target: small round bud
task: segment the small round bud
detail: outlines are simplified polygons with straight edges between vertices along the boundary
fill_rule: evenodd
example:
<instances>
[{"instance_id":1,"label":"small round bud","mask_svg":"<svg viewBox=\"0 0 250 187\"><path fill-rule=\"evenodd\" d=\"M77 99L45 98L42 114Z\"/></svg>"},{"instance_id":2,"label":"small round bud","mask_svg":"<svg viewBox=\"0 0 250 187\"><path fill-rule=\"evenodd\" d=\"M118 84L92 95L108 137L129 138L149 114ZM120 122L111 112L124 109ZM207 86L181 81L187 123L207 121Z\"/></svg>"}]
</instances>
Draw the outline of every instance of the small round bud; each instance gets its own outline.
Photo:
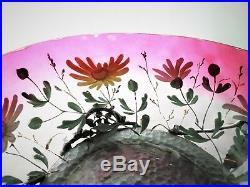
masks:
<instances>
[{"instance_id":1,"label":"small round bud","mask_svg":"<svg viewBox=\"0 0 250 187\"><path fill-rule=\"evenodd\" d=\"M22 80L23 80L29 77L29 74L27 69L25 68L19 68L21 69L17 69L16 72L18 77Z\"/></svg>"},{"instance_id":2,"label":"small round bud","mask_svg":"<svg viewBox=\"0 0 250 187\"><path fill-rule=\"evenodd\" d=\"M218 65L214 64L210 64L208 68L208 71L211 76L216 77L220 72L220 67Z\"/></svg>"}]
</instances>

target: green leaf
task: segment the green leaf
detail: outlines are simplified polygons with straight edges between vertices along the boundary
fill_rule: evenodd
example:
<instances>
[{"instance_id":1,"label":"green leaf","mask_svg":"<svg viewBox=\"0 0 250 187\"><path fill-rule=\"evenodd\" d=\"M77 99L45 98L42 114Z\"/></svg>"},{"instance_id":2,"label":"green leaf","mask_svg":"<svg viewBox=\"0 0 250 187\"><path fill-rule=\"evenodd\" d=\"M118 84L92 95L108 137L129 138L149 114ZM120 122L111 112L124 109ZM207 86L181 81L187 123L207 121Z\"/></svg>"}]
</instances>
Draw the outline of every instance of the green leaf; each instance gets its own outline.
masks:
<instances>
[{"instance_id":1,"label":"green leaf","mask_svg":"<svg viewBox=\"0 0 250 187\"><path fill-rule=\"evenodd\" d=\"M120 105L122 109L123 107L123 109L131 112L135 112L133 110L129 108L125 100L121 98L119 98L119 101L121 105Z\"/></svg>"},{"instance_id":2,"label":"green leaf","mask_svg":"<svg viewBox=\"0 0 250 187\"><path fill-rule=\"evenodd\" d=\"M224 120L222 120L222 117L221 112L218 112L218 117L214 120L215 126L212 136L213 137L219 130L223 125L224 124Z\"/></svg>"},{"instance_id":3,"label":"green leaf","mask_svg":"<svg viewBox=\"0 0 250 187\"><path fill-rule=\"evenodd\" d=\"M186 94L188 104L192 99L194 94L194 93L193 89L189 88L187 93Z\"/></svg>"},{"instance_id":4,"label":"green leaf","mask_svg":"<svg viewBox=\"0 0 250 187\"><path fill-rule=\"evenodd\" d=\"M28 127L35 130L40 128L43 122L41 118L37 117L33 117L35 118L32 118L28 126L30 126Z\"/></svg>"},{"instance_id":5,"label":"green leaf","mask_svg":"<svg viewBox=\"0 0 250 187\"><path fill-rule=\"evenodd\" d=\"M146 129L148 126L150 119L150 117L148 115L144 114L141 119L141 129L140 133L141 133L146 130Z\"/></svg>"},{"instance_id":6,"label":"green leaf","mask_svg":"<svg viewBox=\"0 0 250 187\"><path fill-rule=\"evenodd\" d=\"M79 132L83 127L86 123L86 116L85 115L81 116L83 117L81 123L79 124L77 132Z\"/></svg>"},{"instance_id":7,"label":"green leaf","mask_svg":"<svg viewBox=\"0 0 250 187\"><path fill-rule=\"evenodd\" d=\"M38 154L41 155L42 155L44 154L35 147L33 147L33 151Z\"/></svg>"},{"instance_id":8,"label":"green leaf","mask_svg":"<svg viewBox=\"0 0 250 187\"><path fill-rule=\"evenodd\" d=\"M133 92L136 92L138 89L138 85L136 81L135 83L135 81L131 79L128 83L128 89Z\"/></svg>"},{"instance_id":9,"label":"green leaf","mask_svg":"<svg viewBox=\"0 0 250 187\"><path fill-rule=\"evenodd\" d=\"M40 100L33 94L27 94L25 91L24 93L23 91L22 96L28 100L27 102L33 105L33 107L41 107L45 105L48 101L44 101Z\"/></svg>"},{"instance_id":10,"label":"green leaf","mask_svg":"<svg viewBox=\"0 0 250 187\"><path fill-rule=\"evenodd\" d=\"M103 104L95 103L93 106L93 108L104 108L108 105L107 104Z\"/></svg>"},{"instance_id":11,"label":"green leaf","mask_svg":"<svg viewBox=\"0 0 250 187\"><path fill-rule=\"evenodd\" d=\"M148 96L149 95L145 94L144 95L142 98L142 102L140 107L138 111L136 112L139 112L145 110L147 106L147 100Z\"/></svg>"},{"instance_id":12,"label":"green leaf","mask_svg":"<svg viewBox=\"0 0 250 187\"><path fill-rule=\"evenodd\" d=\"M192 128L186 129L182 126L179 126L179 128L182 132L186 134L187 135L184 135L185 138L191 141L198 143L203 143L209 141L209 139L204 138L200 135Z\"/></svg>"},{"instance_id":13,"label":"green leaf","mask_svg":"<svg viewBox=\"0 0 250 187\"><path fill-rule=\"evenodd\" d=\"M198 95L196 95L192 100L190 103L190 105L191 105L195 104L198 100Z\"/></svg>"},{"instance_id":14,"label":"green leaf","mask_svg":"<svg viewBox=\"0 0 250 187\"><path fill-rule=\"evenodd\" d=\"M35 159L39 160L43 162L48 169L48 161L45 155L35 147L33 147L33 151L38 154L34 155L34 159Z\"/></svg>"},{"instance_id":15,"label":"green leaf","mask_svg":"<svg viewBox=\"0 0 250 187\"><path fill-rule=\"evenodd\" d=\"M82 111L80 107L76 104L73 102L68 102L68 107L77 112L82 113Z\"/></svg>"},{"instance_id":16,"label":"green leaf","mask_svg":"<svg viewBox=\"0 0 250 187\"><path fill-rule=\"evenodd\" d=\"M214 139L218 139L220 137L224 134L224 131L220 131L220 132L214 135L212 135L213 140Z\"/></svg>"},{"instance_id":17,"label":"green leaf","mask_svg":"<svg viewBox=\"0 0 250 187\"><path fill-rule=\"evenodd\" d=\"M4 176L2 178L2 183L7 184L19 184L23 183L21 180L15 177L8 175Z\"/></svg>"},{"instance_id":18,"label":"green leaf","mask_svg":"<svg viewBox=\"0 0 250 187\"><path fill-rule=\"evenodd\" d=\"M48 100L50 100L51 96L51 87L49 82L48 81L44 81L43 83L45 87L44 86L43 90Z\"/></svg>"},{"instance_id":19,"label":"green leaf","mask_svg":"<svg viewBox=\"0 0 250 187\"><path fill-rule=\"evenodd\" d=\"M124 114L130 115L134 115L136 113L132 112L124 112Z\"/></svg>"},{"instance_id":20,"label":"green leaf","mask_svg":"<svg viewBox=\"0 0 250 187\"><path fill-rule=\"evenodd\" d=\"M35 156L34 154L34 159L40 160L40 161L44 163L47 168L48 168L48 162L47 158L41 155L37 154Z\"/></svg>"},{"instance_id":21,"label":"green leaf","mask_svg":"<svg viewBox=\"0 0 250 187\"><path fill-rule=\"evenodd\" d=\"M171 99L172 103L173 104L174 104L178 106L185 106L188 104L185 104L179 100L179 98L175 95L171 95L173 96L167 96L170 101Z\"/></svg>"},{"instance_id":22,"label":"green leaf","mask_svg":"<svg viewBox=\"0 0 250 187\"><path fill-rule=\"evenodd\" d=\"M64 129L72 130L73 129L79 124L83 121L81 120L85 120L85 116L83 114L81 117L75 120L66 120L62 121L62 125L57 127L57 128Z\"/></svg>"},{"instance_id":23,"label":"green leaf","mask_svg":"<svg viewBox=\"0 0 250 187\"><path fill-rule=\"evenodd\" d=\"M108 102L105 98L101 97L98 97L98 98L101 102L108 103Z\"/></svg>"},{"instance_id":24,"label":"green leaf","mask_svg":"<svg viewBox=\"0 0 250 187\"><path fill-rule=\"evenodd\" d=\"M40 171L32 171L26 175L28 175L28 183L31 184L36 184L40 182L45 178L46 174L44 172Z\"/></svg>"},{"instance_id":25,"label":"green leaf","mask_svg":"<svg viewBox=\"0 0 250 187\"><path fill-rule=\"evenodd\" d=\"M238 127L234 130L236 131L236 136L233 137L234 143L230 148L228 152L224 161L225 168L226 167L230 169L230 168L234 168L238 167L244 163L247 160L248 156L248 135L242 135L240 134L240 130ZM233 164L232 165L232 160L235 163Z\"/></svg>"},{"instance_id":26,"label":"green leaf","mask_svg":"<svg viewBox=\"0 0 250 187\"><path fill-rule=\"evenodd\" d=\"M102 102L94 98L90 92L88 91L84 92L83 93L84 97L85 95L85 101L87 102L94 103L98 102L96 103L102 103Z\"/></svg>"}]
</instances>

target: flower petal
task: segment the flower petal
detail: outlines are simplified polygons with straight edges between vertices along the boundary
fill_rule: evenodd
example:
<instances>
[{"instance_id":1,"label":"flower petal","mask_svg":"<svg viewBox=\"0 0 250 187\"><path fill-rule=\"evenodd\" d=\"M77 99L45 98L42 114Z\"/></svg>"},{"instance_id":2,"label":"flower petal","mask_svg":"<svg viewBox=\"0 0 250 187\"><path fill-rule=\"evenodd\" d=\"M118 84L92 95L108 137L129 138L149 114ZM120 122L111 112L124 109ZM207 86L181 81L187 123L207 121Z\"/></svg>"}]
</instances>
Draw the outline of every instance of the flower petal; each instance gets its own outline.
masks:
<instances>
[{"instance_id":1,"label":"flower petal","mask_svg":"<svg viewBox=\"0 0 250 187\"><path fill-rule=\"evenodd\" d=\"M79 57L75 57L75 60L82 69L89 73L94 70L95 69L93 69L89 66L81 59Z\"/></svg>"},{"instance_id":2,"label":"flower petal","mask_svg":"<svg viewBox=\"0 0 250 187\"><path fill-rule=\"evenodd\" d=\"M175 77L178 77L179 76L180 68L182 64L184 61L184 59L183 58L179 58L176 62L175 69Z\"/></svg>"},{"instance_id":3,"label":"flower petal","mask_svg":"<svg viewBox=\"0 0 250 187\"><path fill-rule=\"evenodd\" d=\"M4 98L4 100L2 110L2 119L3 121L6 117L7 111L8 111L9 103L9 99L8 98Z\"/></svg>"},{"instance_id":4,"label":"flower petal","mask_svg":"<svg viewBox=\"0 0 250 187\"><path fill-rule=\"evenodd\" d=\"M16 110L10 120L10 122L15 122L18 117L22 111L23 109L23 104L19 104Z\"/></svg>"},{"instance_id":5,"label":"flower petal","mask_svg":"<svg viewBox=\"0 0 250 187\"><path fill-rule=\"evenodd\" d=\"M16 130L18 127L20 123L19 121L15 122L14 122L9 125L8 125L7 129L7 133L10 133Z\"/></svg>"},{"instance_id":6,"label":"flower petal","mask_svg":"<svg viewBox=\"0 0 250 187\"><path fill-rule=\"evenodd\" d=\"M12 118L13 114L14 114L18 99L17 95L14 95L12 101L12 102L7 115L6 117L6 121L8 121Z\"/></svg>"},{"instance_id":7,"label":"flower petal","mask_svg":"<svg viewBox=\"0 0 250 187\"><path fill-rule=\"evenodd\" d=\"M239 115L234 115L233 118L234 119L241 121L245 121L248 122L248 117L247 116Z\"/></svg>"},{"instance_id":8,"label":"flower petal","mask_svg":"<svg viewBox=\"0 0 250 187\"><path fill-rule=\"evenodd\" d=\"M188 76L188 75L191 71L192 70L188 70L182 73L180 73L180 77L182 80Z\"/></svg>"},{"instance_id":9,"label":"flower petal","mask_svg":"<svg viewBox=\"0 0 250 187\"><path fill-rule=\"evenodd\" d=\"M120 64L122 62L124 55L122 54L120 54L117 58L115 62L115 64Z\"/></svg>"},{"instance_id":10,"label":"flower petal","mask_svg":"<svg viewBox=\"0 0 250 187\"><path fill-rule=\"evenodd\" d=\"M75 79L80 80L88 81L92 79L93 78L91 78L84 76L79 75L72 73L71 72L70 76Z\"/></svg>"},{"instance_id":11,"label":"flower petal","mask_svg":"<svg viewBox=\"0 0 250 187\"><path fill-rule=\"evenodd\" d=\"M181 67L180 74L182 74L187 70L193 66L193 62L190 62L186 63L182 68Z\"/></svg>"},{"instance_id":12,"label":"flower petal","mask_svg":"<svg viewBox=\"0 0 250 187\"><path fill-rule=\"evenodd\" d=\"M168 78L157 75L155 75L156 78L161 81L166 82L171 82L173 80L170 78Z\"/></svg>"},{"instance_id":13,"label":"flower petal","mask_svg":"<svg viewBox=\"0 0 250 187\"><path fill-rule=\"evenodd\" d=\"M249 113L247 111L233 104L225 104L222 106L224 109L228 109L241 114L243 115L247 115Z\"/></svg>"},{"instance_id":14,"label":"flower petal","mask_svg":"<svg viewBox=\"0 0 250 187\"><path fill-rule=\"evenodd\" d=\"M112 76L120 76L125 74L129 71L129 67L128 69L127 67L123 69L113 73Z\"/></svg>"},{"instance_id":15,"label":"flower petal","mask_svg":"<svg viewBox=\"0 0 250 187\"><path fill-rule=\"evenodd\" d=\"M70 68L81 74L88 75L89 73L81 68L72 63L70 60L67 60L66 63Z\"/></svg>"},{"instance_id":16,"label":"flower petal","mask_svg":"<svg viewBox=\"0 0 250 187\"><path fill-rule=\"evenodd\" d=\"M174 69L170 70L169 66L168 68L167 65L163 64L163 67L167 73L168 73L170 77L174 78L176 77L174 77L175 73Z\"/></svg>"},{"instance_id":17,"label":"flower petal","mask_svg":"<svg viewBox=\"0 0 250 187\"><path fill-rule=\"evenodd\" d=\"M170 59L166 59L166 61L171 72L175 72L175 69Z\"/></svg>"},{"instance_id":18,"label":"flower petal","mask_svg":"<svg viewBox=\"0 0 250 187\"><path fill-rule=\"evenodd\" d=\"M94 70L98 69L97 68L93 61L90 57L87 57L86 59L90 67Z\"/></svg>"},{"instance_id":19,"label":"flower petal","mask_svg":"<svg viewBox=\"0 0 250 187\"><path fill-rule=\"evenodd\" d=\"M13 133L9 133L11 134L8 134L8 141L12 143L14 143L16 139Z\"/></svg>"},{"instance_id":20,"label":"flower petal","mask_svg":"<svg viewBox=\"0 0 250 187\"><path fill-rule=\"evenodd\" d=\"M154 69L153 67L153 70L159 74L167 79L171 79L172 81L173 77L171 77L166 73L158 69Z\"/></svg>"},{"instance_id":21,"label":"flower petal","mask_svg":"<svg viewBox=\"0 0 250 187\"><path fill-rule=\"evenodd\" d=\"M248 104L245 98L243 97L245 96L239 95L237 97L239 100L242 106L247 110L248 110Z\"/></svg>"}]
</instances>

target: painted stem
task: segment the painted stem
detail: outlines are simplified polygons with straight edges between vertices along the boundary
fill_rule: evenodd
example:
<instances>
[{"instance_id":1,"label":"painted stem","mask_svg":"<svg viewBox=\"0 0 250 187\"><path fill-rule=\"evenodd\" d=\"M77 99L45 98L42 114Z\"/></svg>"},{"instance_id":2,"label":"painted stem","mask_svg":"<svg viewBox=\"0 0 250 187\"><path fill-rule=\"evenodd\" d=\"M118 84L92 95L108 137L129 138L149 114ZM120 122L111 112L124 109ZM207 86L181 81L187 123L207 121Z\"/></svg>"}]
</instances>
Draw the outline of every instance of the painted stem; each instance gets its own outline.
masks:
<instances>
[{"instance_id":1,"label":"painted stem","mask_svg":"<svg viewBox=\"0 0 250 187\"><path fill-rule=\"evenodd\" d=\"M19 157L27 161L33 165L40 169L47 174L50 174L48 172L33 162L27 158L21 155L22 154L17 154L13 153L5 152L6 154Z\"/></svg>"}]
</instances>

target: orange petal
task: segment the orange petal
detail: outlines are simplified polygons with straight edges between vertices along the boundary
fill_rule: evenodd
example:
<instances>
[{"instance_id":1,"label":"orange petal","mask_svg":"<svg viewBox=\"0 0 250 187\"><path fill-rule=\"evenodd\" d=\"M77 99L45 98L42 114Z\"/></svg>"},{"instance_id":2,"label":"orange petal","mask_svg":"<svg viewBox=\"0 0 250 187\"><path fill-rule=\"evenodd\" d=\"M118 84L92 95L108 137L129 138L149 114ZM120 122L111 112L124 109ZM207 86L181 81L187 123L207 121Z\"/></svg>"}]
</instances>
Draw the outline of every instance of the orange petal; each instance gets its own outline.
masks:
<instances>
[{"instance_id":1,"label":"orange petal","mask_svg":"<svg viewBox=\"0 0 250 187\"><path fill-rule=\"evenodd\" d=\"M82 69L89 73L92 71L94 70L90 67L82 60L78 57L75 57L75 60Z\"/></svg>"},{"instance_id":2,"label":"orange petal","mask_svg":"<svg viewBox=\"0 0 250 187\"><path fill-rule=\"evenodd\" d=\"M66 63L70 68L78 72L79 73L86 75L88 75L88 72L87 72L81 68L72 63L70 60L67 60Z\"/></svg>"},{"instance_id":3,"label":"orange petal","mask_svg":"<svg viewBox=\"0 0 250 187\"><path fill-rule=\"evenodd\" d=\"M9 103L9 99L8 98L4 98L4 101L2 109L2 119L3 121L6 117L7 111L8 111Z\"/></svg>"},{"instance_id":4,"label":"orange petal","mask_svg":"<svg viewBox=\"0 0 250 187\"><path fill-rule=\"evenodd\" d=\"M96 66L90 57L87 57L86 59L90 67L94 70L98 69L97 68Z\"/></svg>"},{"instance_id":5,"label":"orange petal","mask_svg":"<svg viewBox=\"0 0 250 187\"><path fill-rule=\"evenodd\" d=\"M117 64L121 63L123 59L124 55L122 54L120 54L117 58L115 62Z\"/></svg>"},{"instance_id":6,"label":"orange petal","mask_svg":"<svg viewBox=\"0 0 250 187\"><path fill-rule=\"evenodd\" d=\"M80 80L82 80L87 81L93 79L85 76L78 75L73 73L72 74L71 72L70 76L75 79Z\"/></svg>"},{"instance_id":7,"label":"orange petal","mask_svg":"<svg viewBox=\"0 0 250 187\"><path fill-rule=\"evenodd\" d=\"M7 115L6 117L6 121L8 121L12 118L13 114L14 114L18 99L17 95L14 95L13 98L12 102Z\"/></svg>"},{"instance_id":8,"label":"orange petal","mask_svg":"<svg viewBox=\"0 0 250 187\"><path fill-rule=\"evenodd\" d=\"M129 70L129 68L125 68L123 69L118 71L112 74L114 76L120 76L126 74Z\"/></svg>"},{"instance_id":9,"label":"orange petal","mask_svg":"<svg viewBox=\"0 0 250 187\"><path fill-rule=\"evenodd\" d=\"M111 68L114 64L114 62L115 62L113 57L110 57L110 60L108 66L109 67Z\"/></svg>"},{"instance_id":10,"label":"orange petal","mask_svg":"<svg viewBox=\"0 0 250 187\"><path fill-rule=\"evenodd\" d=\"M118 66L119 68L120 69L121 69L127 65L129 63L130 59L129 56L125 61Z\"/></svg>"}]
</instances>

